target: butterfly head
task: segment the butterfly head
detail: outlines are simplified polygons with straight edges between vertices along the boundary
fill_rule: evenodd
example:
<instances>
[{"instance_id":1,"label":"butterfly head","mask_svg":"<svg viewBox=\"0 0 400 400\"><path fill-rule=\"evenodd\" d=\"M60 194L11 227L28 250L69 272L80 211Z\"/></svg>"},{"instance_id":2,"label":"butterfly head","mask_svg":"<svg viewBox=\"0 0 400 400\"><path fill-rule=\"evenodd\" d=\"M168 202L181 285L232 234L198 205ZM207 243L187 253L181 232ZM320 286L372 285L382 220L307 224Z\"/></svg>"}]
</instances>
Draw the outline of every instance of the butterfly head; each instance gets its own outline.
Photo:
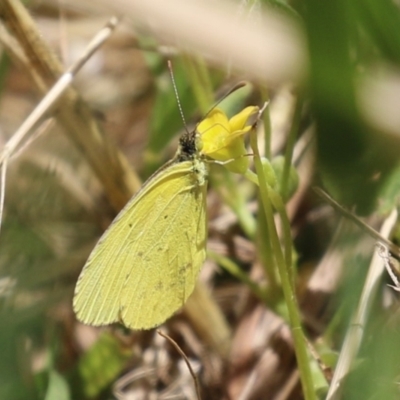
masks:
<instances>
[{"instance_id":1,"label":"butterfly head","mask_svg":"<svg viewBox=\"0 0 400 400\"><path fill-rule=\"evenodd\" d=\"M192 160L199 157L200 151L202 146L202 142L199 135L196 130L190 132L186 132L180 137L178 150L177 157L179 161L183 161Z\"/></svg>"}]
</instances>

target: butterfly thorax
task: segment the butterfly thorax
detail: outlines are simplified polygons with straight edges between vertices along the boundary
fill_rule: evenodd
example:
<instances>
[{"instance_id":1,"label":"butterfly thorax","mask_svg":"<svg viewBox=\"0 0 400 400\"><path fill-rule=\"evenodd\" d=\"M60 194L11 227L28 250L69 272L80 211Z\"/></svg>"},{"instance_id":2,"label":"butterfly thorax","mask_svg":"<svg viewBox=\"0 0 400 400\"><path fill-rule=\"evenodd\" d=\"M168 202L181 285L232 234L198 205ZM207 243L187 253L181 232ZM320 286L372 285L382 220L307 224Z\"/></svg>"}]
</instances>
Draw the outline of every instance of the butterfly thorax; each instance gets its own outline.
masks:
<instances>
[{"instance_id":1,"label":"butterfly thorax","mask_svg":"<svg viewBox=\"0 0 400 400\"><path fill-rule=\"evenodd\" d=\"M179 145L177 153L174 160L179 163L187 161L191 161L193 165L194 178L196 182L196 186L200 187L206 184L208 172L208 168L203 159L204 157L200 152L202 145L201 141L200 136L196 130L191 132L187 132L182 135L179 141Z\"/></svg>"}]
</instances>

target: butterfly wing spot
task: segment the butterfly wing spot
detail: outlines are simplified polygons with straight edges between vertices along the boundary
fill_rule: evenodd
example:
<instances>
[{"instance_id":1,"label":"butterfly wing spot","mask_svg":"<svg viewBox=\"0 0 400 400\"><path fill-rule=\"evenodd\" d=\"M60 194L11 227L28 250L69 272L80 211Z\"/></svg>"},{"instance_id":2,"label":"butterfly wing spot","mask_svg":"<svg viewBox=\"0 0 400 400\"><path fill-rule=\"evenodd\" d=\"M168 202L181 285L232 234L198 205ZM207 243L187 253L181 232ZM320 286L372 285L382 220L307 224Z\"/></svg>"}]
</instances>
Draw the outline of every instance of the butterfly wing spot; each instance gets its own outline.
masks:
<instances>
[{"instance_id":1,"label":"butterfly wing spot","mask_svg":"<svg viewBox=\"0 0 400 400\"><path fill-rule=\"evenodd\" d=\"M178 271L179 275L184 277L185 274L188 269L192 267L192 263L186 263L186 264L180 267Z\"/></svg>"}]
</instances>

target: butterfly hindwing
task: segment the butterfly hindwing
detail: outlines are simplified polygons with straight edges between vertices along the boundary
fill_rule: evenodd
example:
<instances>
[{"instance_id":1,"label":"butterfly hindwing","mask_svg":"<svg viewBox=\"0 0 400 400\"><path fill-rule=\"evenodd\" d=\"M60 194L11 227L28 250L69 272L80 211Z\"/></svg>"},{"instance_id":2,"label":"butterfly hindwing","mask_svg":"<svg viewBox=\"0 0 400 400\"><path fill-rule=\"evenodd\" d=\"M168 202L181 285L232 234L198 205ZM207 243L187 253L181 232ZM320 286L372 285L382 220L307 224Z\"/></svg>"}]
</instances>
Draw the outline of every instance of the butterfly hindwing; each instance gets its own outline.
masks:
<instances>
[{"instance_id":1,"label":"butterfly hindwing","mask_svg":"<svg viewBox=\"0 0 400 400\"><path fill-rule=\"evenodd\" d=\"M205 208L205 185L198 187L193 187L191 175L185 175L186 185L177 187L174 196L164 208L159 210L158 219L163 220L162 229L158 226L146 232L146 244L138 244L136 250L141 256L141 268L132 268L122 292L122 319L125 325L135 329L147 329L160 324L182 306L192 292L200 269L205 259L206 221Z\"/></svg>"}]
</instances>

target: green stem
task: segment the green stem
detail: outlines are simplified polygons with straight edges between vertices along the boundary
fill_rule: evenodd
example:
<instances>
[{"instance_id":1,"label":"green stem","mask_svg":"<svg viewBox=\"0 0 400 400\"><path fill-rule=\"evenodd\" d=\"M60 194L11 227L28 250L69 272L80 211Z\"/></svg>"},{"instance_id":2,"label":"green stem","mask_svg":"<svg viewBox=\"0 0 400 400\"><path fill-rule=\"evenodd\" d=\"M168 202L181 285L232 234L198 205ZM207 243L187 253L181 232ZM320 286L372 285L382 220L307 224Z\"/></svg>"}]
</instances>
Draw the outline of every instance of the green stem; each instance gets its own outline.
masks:
<instances>
[{"instance_id":1,"label":"green stem","mask_svg":"<svg viewBox=\"0 0 400 400\"><path fill-rule=\"evenodd\" d=\"M265 221L263 209L262 209L259 216L260 218L258 225L258 229L257 246L259 255L264 271L272 292L276 292L279 288L279 285L276 278L276 274L275 261L273 257L271 243L269 240L263 241L264 238L268 236L267 227ZM259 186L259 181L257 175L252 171L249 168L244 175L248 179L256 185Z\"/></svg>"},{"instance_id":2,"label":"green stem","mask_svg":"<svg viewBox=\"0 0 400 400\"><path fill-rule=\"evenodd\" d=\"M271 243L271 241L267 238L269 237L268 228L266 221L266 217L264 213L264 209L261 204L261 199L259 199L259 217L257 241L257 251L263 267L264 271L266 277L270 287L270 291L272 292L274 297L278 297L282 298L282 293L278 277L276 264Z\"/></svg>"},{"instance_id":3,"label":"green stem","mask_svg":"<svg viewBox=\"0 0 400 400\"><path fill-rule=\"evenodd\" d=\"M291 257L284 257L275 225L272 205L270 201L270 191L266 182L257 143L257 137L254 131L250 133L250 141L254 156L254 161L257 174L259 178L259 185L262 203L267 221L268 229L273 252L281 279L283 293L288 311L290 325L293 337L296 356L305 399L308 400L316 400L316 398L305 340L301 325L300 313L298 307L291 280Z\"/></svg>"},{"instance_id":4,"label":"green stem","mask_svg":"<svg viewBox=\"0 0 400 400\"><path fill-rule=\"evenodd\" d=\"M209 258L215 261L220 265L227 271L236 278L245 284L253 293L257 297L265 304L269 304L269 299L266 294L265 290L264 290L255 282L249 278L248 274L241 270L238 265L233 262L228 258L211 251L207 252Z\"/></svg>"},{"instance_id":5,"label":"green stem","mask_svg":"<svg viewBox=\"0 0 400 400\"><path fill-rule=\"evenodd\" d=\"M282 222L282 226L284 239L285 259L286 265L290 266L290 270L292 284L294 285L294 275L292 265L292 245L290 223L289 219L288 219L284 203L281 196L273 189L267 184L269 190L270 200L272 204L276 210L279 214ZM243 175L247 178L252 182L258 186L260 186L258 177L253 171L249 170ZM269 263L265 265L273 265L271 254L270 244L267 240L264 247L267 246L267 251L269 255L266 259ZM268 277L274 276L268 268Z\"/></svg>"},{"instance_id":6,"label":"green stem","mask_svg":"<svg viewBox=\"0 0 400 400\"><path fill-rule=\"evenodd\" d=\"M267 106L262 115L264 128L264 137L265 143L264 147L265 157L270 160L271 160L271 142L272 132L271 125L270 110L268 106ZM264 103L268 104L270 100L269 94L267 89L263 89L262 88L261 93Z\"/></svg>"},{"instance_id":7,"label":"green stem","mask_svg":"<svg viewBox=\"0 0 400 400\"><path fill-rule=\"evenodd\" d=\"M288 189L293 152L296 141L299 128L300 121L303 102L301 96L298 96L296 103L292 124L289 135L286 147L285 154L284 165L282 174L281 187L281 193L283 198L287 198L289 187Z\"/></svg>"}]
</instances>

